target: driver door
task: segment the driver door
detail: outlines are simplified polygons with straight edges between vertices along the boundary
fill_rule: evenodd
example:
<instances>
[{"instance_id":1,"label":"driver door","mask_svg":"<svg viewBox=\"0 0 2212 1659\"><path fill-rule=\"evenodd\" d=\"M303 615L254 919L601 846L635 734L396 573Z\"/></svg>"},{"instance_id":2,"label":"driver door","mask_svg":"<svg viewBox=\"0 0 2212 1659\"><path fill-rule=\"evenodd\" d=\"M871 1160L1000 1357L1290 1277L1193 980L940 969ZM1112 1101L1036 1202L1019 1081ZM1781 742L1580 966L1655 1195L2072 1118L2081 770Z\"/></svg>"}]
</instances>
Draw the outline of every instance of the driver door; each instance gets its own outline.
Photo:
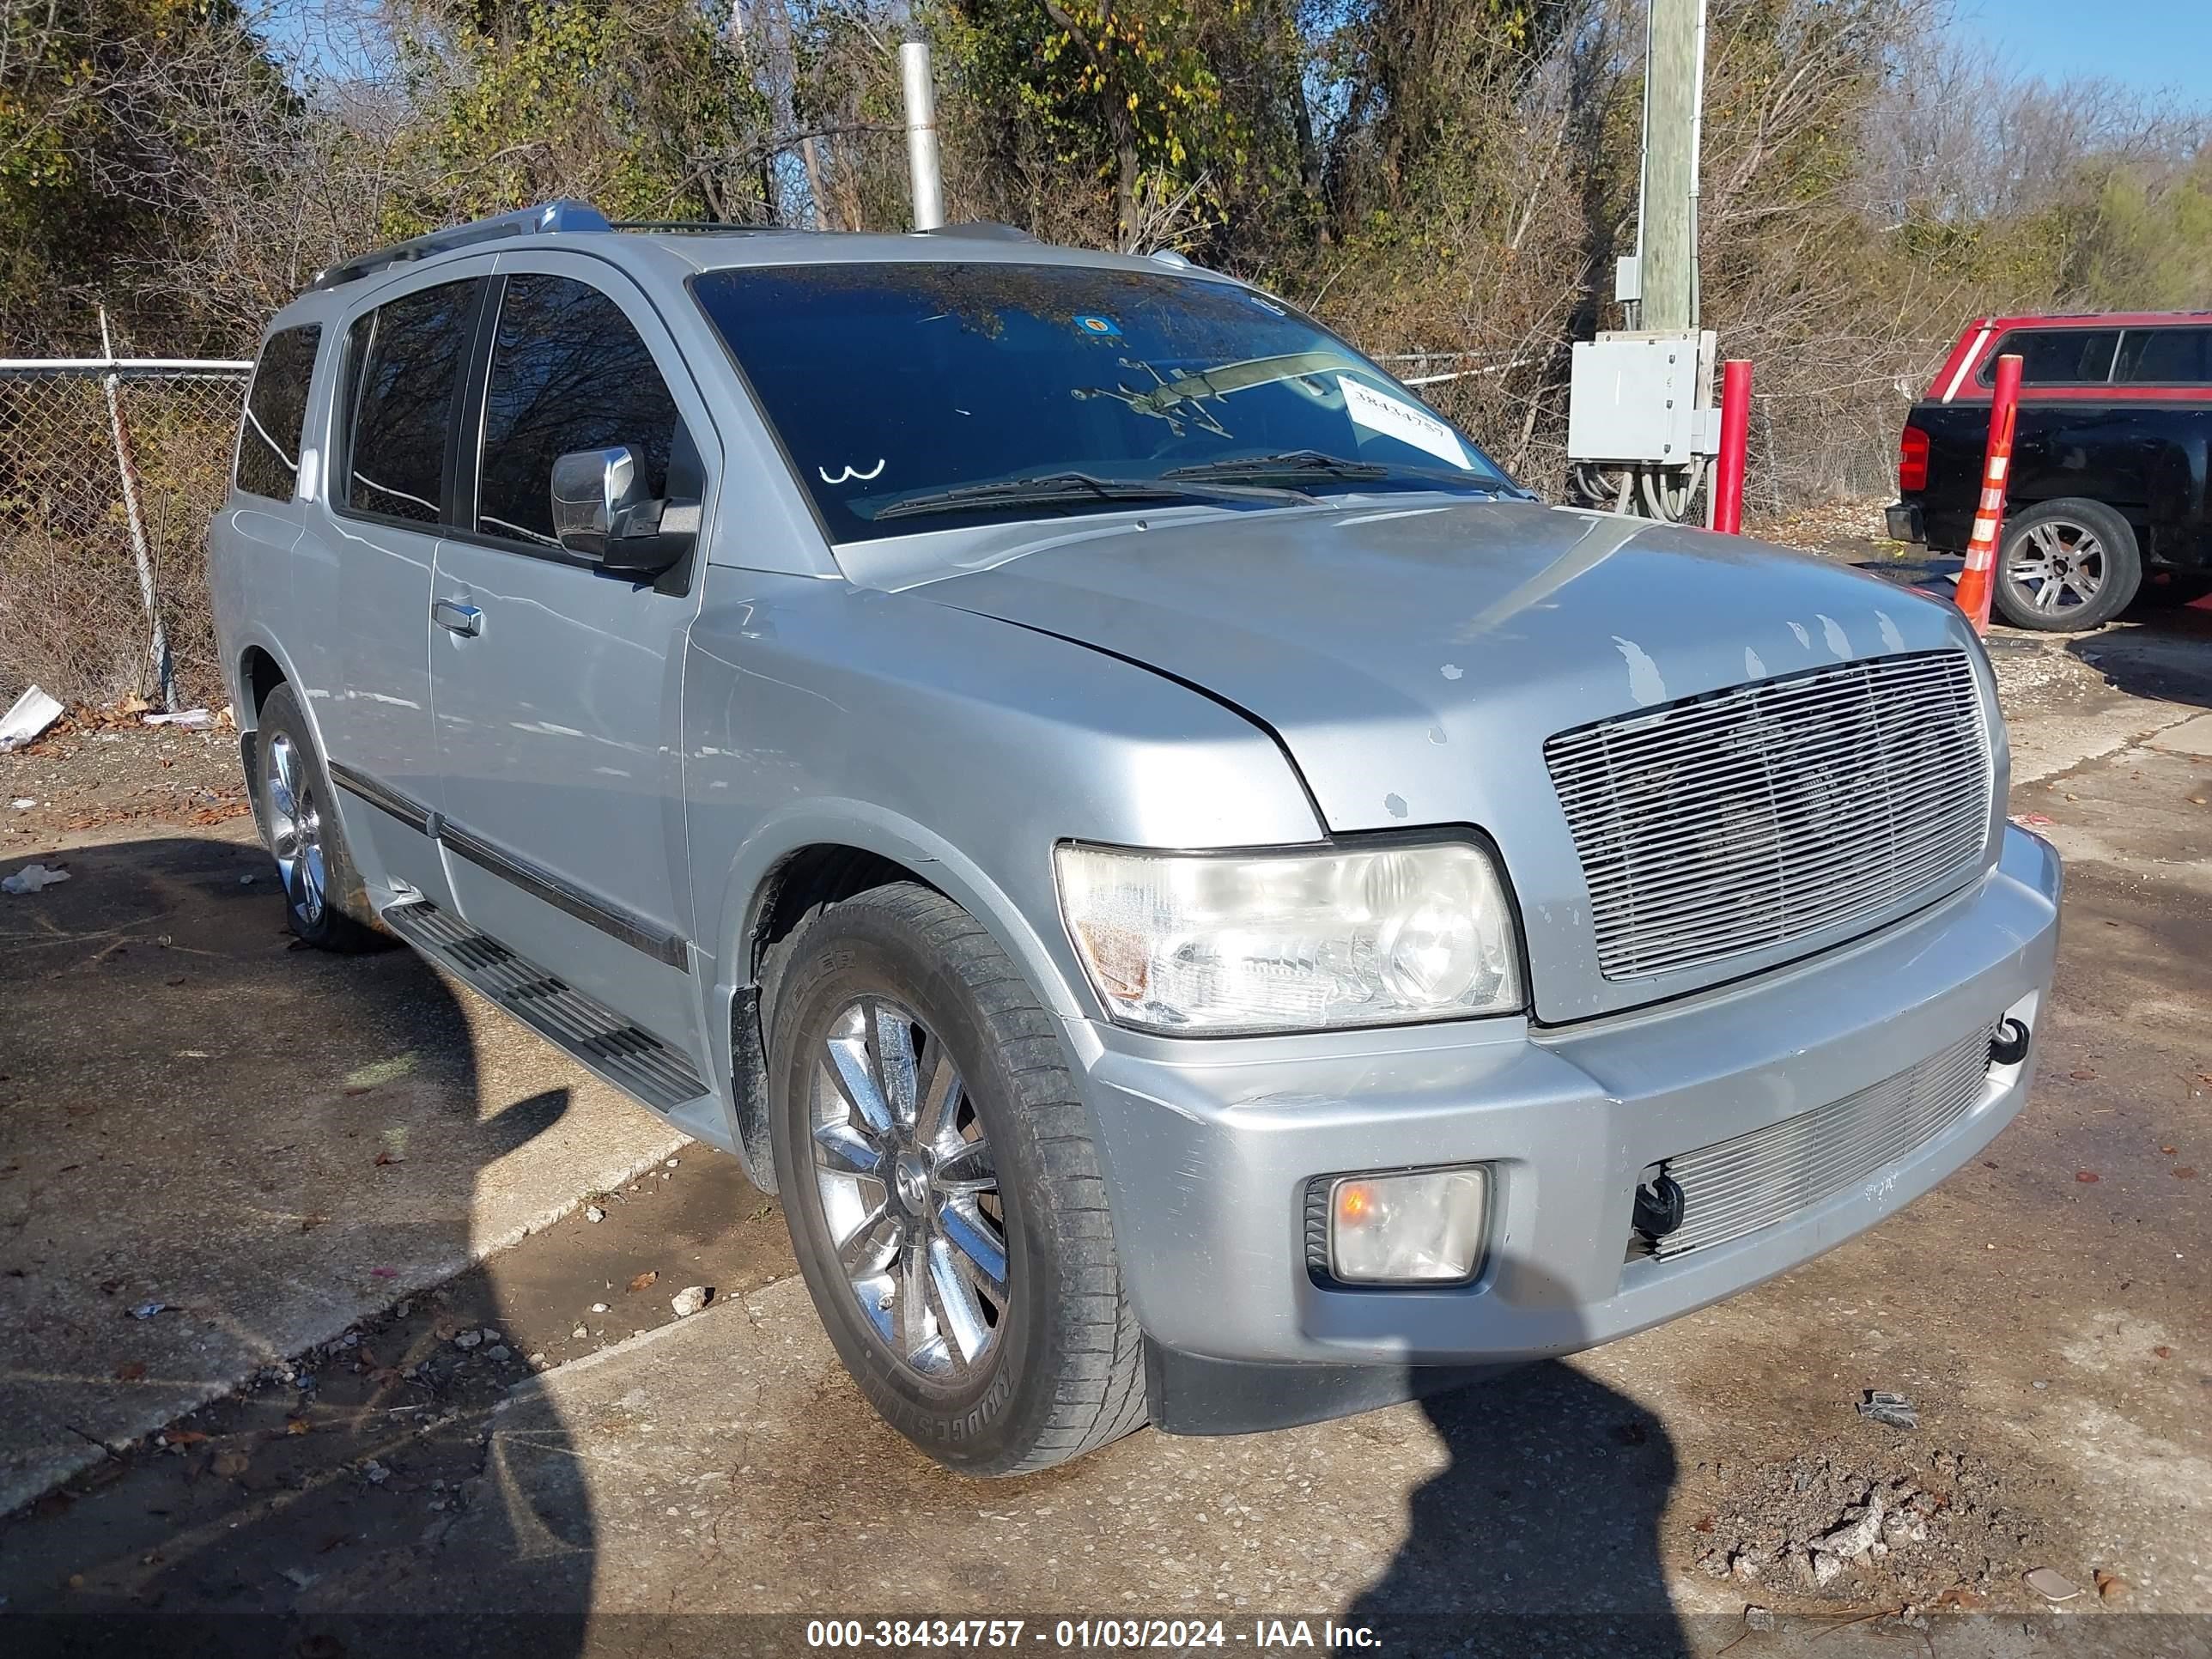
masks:
<instances>
[{"instance_id":1,"label":"driver door","mask_svg":"<svg viewBox=\"0 0 2212 1659\"><path fill-rule=\"evenodd\" d=\"M626 443L641 458L650 494L708 501L713 479L695 434L713 434L703 404L647 302L604 263L552 252L502 256L489 294L453 526L440 544L431 587L430 674L439 755L441 832L456 902L471 925L690 1054L700 1052L684 879L679 683L685 637L699 602L700 549L652 585L609 575L564 550L552 532L550 474L559 454Z\"/></svg>"}]
</instances>

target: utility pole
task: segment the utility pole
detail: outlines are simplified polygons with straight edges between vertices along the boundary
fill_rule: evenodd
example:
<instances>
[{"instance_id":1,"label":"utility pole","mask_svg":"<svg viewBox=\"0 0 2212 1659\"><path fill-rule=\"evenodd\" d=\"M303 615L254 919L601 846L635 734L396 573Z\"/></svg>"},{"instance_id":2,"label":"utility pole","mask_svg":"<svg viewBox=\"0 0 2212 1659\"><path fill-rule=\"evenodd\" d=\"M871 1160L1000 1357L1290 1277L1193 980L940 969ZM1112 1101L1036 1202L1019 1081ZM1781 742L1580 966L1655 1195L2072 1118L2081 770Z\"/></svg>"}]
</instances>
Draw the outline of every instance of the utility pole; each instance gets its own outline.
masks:
<instances>
[{"instance_id":1,"label":"utility pole","mask_svg":"<svg viewBox=\"0 0 2212 1659\"><path fill-rule=\"evenodd\" d=\"M1710 402L1715 338L1698 327L1698 208L1706 0L1650 0L1636 252L1619 260L1615 292L1630 326L1573 345L1568 445L1570 481L1577 495L1588 502L1673 521L1685 516L1718 446L1718 423Z\"/></svg>"},{"instance_id":2,"label":"utility pole","mask_svg":"<svg viewBox=\"0 0 2212 1659\"><path fill-rule=\"evenodd\" d=\"M1696 245L1705 0L1650 0L1638 246L1639 329L1648 331L1671 332L1697 329L1698 319Z\"/></svg>"}]
</instances>

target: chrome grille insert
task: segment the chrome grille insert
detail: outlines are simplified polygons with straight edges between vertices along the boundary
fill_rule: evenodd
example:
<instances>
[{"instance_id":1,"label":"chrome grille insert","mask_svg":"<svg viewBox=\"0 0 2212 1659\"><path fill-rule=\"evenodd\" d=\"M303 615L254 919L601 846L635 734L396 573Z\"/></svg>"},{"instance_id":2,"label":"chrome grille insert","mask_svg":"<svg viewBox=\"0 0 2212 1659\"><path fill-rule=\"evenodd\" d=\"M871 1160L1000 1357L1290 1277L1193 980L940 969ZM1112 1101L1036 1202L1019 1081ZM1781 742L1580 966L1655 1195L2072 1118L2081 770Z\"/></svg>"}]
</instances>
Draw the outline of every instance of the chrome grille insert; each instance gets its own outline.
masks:
<instances>
[{"instance_id":1,"label":"chrome grille insert","mask_svg":"<svg viewBox=\"0 0 2212 1659\"><path fill-rule=\"evenodd\" d=\"M1551 737L1545 759L1569 824L1589 893L1599 967L1608 981L1675 971L1810 936L1961 884L1978 869L1987 843L1992 784L1990 738L1972 669L1965 653L1942 651L1875 659L1752 684Z\"/></svg>"},{"instance_id":2,"label":"chrome grille insert","mask_svg":"<svg viewBox=\"0 0 2212 1659\"><path fill-rule=\"evenodd\" d=\"M1993 1024L1914 1066L1821 1108L1666 1160L1661 1168L1682 1188L1686 1199L1681 1225L1651 1246L1650 1253L1664 1259L1730 1240L1788 1218L1875 1176L1968 1115L1984 1098Z\"/></svg>"}]
</instances>

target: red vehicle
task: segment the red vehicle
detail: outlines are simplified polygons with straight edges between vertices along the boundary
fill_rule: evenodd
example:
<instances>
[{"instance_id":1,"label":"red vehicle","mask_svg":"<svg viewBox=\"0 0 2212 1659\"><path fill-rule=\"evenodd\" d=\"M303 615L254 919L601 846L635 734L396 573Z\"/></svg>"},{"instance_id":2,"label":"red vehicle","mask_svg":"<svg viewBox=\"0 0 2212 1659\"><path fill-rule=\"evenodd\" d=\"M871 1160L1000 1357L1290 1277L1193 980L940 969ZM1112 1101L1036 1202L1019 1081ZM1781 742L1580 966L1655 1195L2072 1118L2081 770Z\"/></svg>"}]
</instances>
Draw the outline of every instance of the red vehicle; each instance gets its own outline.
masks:
<instances>
[{"instance_id":1,"label":"red vehicle","mask_svg":"<svg viewBox=\"0 0 2212 1659\"><path fill-rule=\"evenodd\" d=\"M1965 552L1979 489L1996 358L2014 352L2024 360L2014 451L2007 483L2006 517L1993 584L1993 607L2006 623L2033 629L2087 629L2103 624L2142 592L2185 603L2212 591L2212 496L2208 496L2208 446L2212 444L2212 312L1983 318L1969 324L1903 429L1899 462L1899 502L1888 509L1889 534L1945 552Z\"/></svg>"}]
</instances>

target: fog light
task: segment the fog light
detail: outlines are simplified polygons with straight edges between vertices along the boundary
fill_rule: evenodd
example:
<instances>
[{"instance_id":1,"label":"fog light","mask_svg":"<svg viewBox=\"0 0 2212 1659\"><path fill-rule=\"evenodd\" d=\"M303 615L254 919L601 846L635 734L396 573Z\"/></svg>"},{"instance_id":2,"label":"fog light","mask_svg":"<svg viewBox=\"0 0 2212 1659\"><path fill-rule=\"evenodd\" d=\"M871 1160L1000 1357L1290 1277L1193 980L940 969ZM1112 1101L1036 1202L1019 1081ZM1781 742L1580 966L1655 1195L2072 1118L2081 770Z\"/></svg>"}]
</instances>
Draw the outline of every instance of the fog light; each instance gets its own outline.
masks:
<instances>
[{"instance_id":1,"label":"fog light","mask_svg":"<svg viewBox=\"0 0 2212 1659\"><path fill-rule=\"evenodd\" d=\"M1340 1177L1333 1182L1329 1204L1329 1261L1332 1276L1342 1281L1362 1283L1458 1282L1473 1278L1480 1262L1486 1228L1489 1178L1486 1165L1467 1166L1406 1173Z\"/></svg>"}]
</instances>

